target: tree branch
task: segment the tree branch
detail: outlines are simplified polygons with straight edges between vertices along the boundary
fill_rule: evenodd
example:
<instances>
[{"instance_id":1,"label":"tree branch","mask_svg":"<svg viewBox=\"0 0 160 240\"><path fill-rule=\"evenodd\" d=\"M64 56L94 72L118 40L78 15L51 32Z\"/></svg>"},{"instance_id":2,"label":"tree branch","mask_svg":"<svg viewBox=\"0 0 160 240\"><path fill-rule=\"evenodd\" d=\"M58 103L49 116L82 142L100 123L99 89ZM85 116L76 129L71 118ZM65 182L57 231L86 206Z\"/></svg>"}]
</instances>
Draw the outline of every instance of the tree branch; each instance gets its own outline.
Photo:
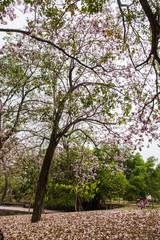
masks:
<instances>
[{"instance_id":1,"label":"tree branch","mask_svg":"<svg viewBox=\"0 0 160 240\"><path fill-rule=\"evenodd\" d=\"M160 63L160 59L157 52L158 44L158 36L160 33L160 26L157 21L154 13L153 13L147 0L139 0L143 10L144 10L145 13L149 21L151 27L152 33L152 45L150 55L151 58L152 53L154 57L158 63L159 65Z\"/></svg>"},{"instance_id":2,"label":"tree branch","mask_svg":"<svg viewBox=\"0 0 160 240\"><path fill-rule=\"evenodd\" d=\"M32 33L33 32L17 29L10 29L0 28L0 32L5 32L20 33L31 37L31 38L36 40L40 42L46 43L53 46L53 47L57 49L68 57L74 60L84 67L91 70L96 74L97 74L95 70L93 69L96 67L101 67L99 66L91 67L87 65L82 62L77 58L69 54L62 48L55 44L49 40L44 39L39 37Z\"/></svg>"}]
</instances>

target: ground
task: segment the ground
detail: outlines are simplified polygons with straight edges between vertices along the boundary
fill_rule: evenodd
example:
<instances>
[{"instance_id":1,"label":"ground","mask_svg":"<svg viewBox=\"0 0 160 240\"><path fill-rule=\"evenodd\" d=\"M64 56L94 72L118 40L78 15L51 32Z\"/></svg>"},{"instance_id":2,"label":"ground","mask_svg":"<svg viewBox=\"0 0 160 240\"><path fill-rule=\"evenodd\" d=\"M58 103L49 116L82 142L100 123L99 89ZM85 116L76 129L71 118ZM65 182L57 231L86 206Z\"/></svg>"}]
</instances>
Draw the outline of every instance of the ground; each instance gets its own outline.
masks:
<instances>
[{"instance_id":1,"label":"ground","mask_svg":"<svg viewBox=\"0 0 160 240\"><path fill-rule=\"evenodd\" d=\"M0 217L0 228L4 234L5 240L73 240L102 240L107 239L112 240L117 239L126 240L124 239L133 240L160 240L160 210L123 210L114 210L110 211L104 210L106 211L92 211L84 212L62 213L46 214L42 215L41 221L37 223L31 224L31 215L27 215L11 216Z\"/></svg>"}]
</instances>

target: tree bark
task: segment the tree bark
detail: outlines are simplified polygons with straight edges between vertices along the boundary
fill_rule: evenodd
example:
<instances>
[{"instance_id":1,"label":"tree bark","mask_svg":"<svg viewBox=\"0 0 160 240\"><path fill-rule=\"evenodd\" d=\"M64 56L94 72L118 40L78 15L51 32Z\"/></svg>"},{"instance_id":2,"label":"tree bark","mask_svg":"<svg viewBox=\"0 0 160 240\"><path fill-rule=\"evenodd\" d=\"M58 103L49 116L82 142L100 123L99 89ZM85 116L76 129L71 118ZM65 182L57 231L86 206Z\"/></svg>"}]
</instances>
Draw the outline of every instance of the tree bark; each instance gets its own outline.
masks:
<instances>
[{"instance_id":1,"label":"tree bark","mask_svg":"<svg viewBox=\"0 0 160 240\"><path fill-rule=\"evenodd\" d=\"M82 204L82 202L78 195L79 194L76 194L75 199L75 209L76 213L78 211L84 211Z\"/></svg>"},{"instance_id":2,"label":"tree bark","mask_svg":"<svg viewBox=\"0 0 160 240\"><path fill-rule=\"evenodd\" d=\"M41 170L38 183L37 188L34 205L32 217L31 222L34 223L40 221L42 212L43 204L44 199L47 188L50 171L53 157L57 146L59 141L58 139L57 141L56 132L55 134L53 129L49 145L47 150L46 153Z\"/></svg>"},{"instance_id":3,"label":"tree bark","mask_svg":"<svg viewBox=\"0 0 160 240\"><path fill-rule=\"evenodd\" d=\"M76 193L75 200L75 212L79 211L78 210L78 197Z\"/></svg>"},{"instance_id":4,"label":"tree bark","mask_svg":"<svg viewBox=\"0 0 160 240\"><path fill-rule=\"evenodd\" d=\"M156 59L159 64L160 64L160 58L159 58L157 50L158 50L158 36L160 33L160 26L158 22L157 23L156 18L147 0L139 0L140 3L149 21L151 27L152 33L152 46L150 56L153 54L155 59Z\"/></svg>"},{"instance_id":5,"label":"tree bark","mask_svg":"<svg viewBox=\"0 0 160 240\"><path fill-rule=\"evenodd\" d=\"M84 211L81 200L82 199L78 197L78 211Z\"/></svg>"}]
</instances>

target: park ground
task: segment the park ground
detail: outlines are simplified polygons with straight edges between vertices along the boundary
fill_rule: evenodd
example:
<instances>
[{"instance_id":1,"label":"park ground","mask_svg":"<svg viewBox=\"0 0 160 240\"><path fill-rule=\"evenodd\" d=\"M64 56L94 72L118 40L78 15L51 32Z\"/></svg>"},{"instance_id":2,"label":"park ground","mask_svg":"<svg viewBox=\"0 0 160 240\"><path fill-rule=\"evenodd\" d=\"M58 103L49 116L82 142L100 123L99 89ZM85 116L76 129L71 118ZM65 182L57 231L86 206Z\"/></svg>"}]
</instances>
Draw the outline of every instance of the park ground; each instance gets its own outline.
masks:
<instances>
[{"instance_id":1,"label":"park ground","mask_svg":"<svg viewBox=\"0 0 160 240\"><path fill-rule=\"evenodd\" d=\"M112 240L117 239L126 240L124 239L133 240L160 240L160 209L156 208L153 210L135 210L135 206L129 206L119 209L98 211L76 212L62 213L43 214L40 222L31 224L31 215L0 216L0 228L3 233L6 240L84 240L102 240L107 239Z\"/></svg>"}]
</instances>

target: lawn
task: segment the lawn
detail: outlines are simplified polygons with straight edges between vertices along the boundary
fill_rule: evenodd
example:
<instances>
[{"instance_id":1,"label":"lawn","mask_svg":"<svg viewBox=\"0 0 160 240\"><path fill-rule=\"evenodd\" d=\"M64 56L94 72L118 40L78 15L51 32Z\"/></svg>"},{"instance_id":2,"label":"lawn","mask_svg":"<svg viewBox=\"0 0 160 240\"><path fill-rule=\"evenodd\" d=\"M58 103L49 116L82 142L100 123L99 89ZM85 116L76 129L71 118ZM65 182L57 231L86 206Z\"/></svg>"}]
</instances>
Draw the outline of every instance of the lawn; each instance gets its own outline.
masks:
<instances>
[{"instance_id":1,"label":"lawn","mask_svg":"<svg viewBox=\"0 0 160 240\"><path fill-rule=\"evenodd\" d=\"M4 234L5 240L73 240L94 240L107 239L112 240L116 239L141 240L139 239L148 240L160 240L160 210L153 210L149 211L145 210L140 211L136 210L115 210L113 211L94 211L84 212L62 213L47 214L42 216L42 220L38 223L30 224L31 216L27 215L10 216L0 217L0 228Z\"/></svg>"}]
</instances>

